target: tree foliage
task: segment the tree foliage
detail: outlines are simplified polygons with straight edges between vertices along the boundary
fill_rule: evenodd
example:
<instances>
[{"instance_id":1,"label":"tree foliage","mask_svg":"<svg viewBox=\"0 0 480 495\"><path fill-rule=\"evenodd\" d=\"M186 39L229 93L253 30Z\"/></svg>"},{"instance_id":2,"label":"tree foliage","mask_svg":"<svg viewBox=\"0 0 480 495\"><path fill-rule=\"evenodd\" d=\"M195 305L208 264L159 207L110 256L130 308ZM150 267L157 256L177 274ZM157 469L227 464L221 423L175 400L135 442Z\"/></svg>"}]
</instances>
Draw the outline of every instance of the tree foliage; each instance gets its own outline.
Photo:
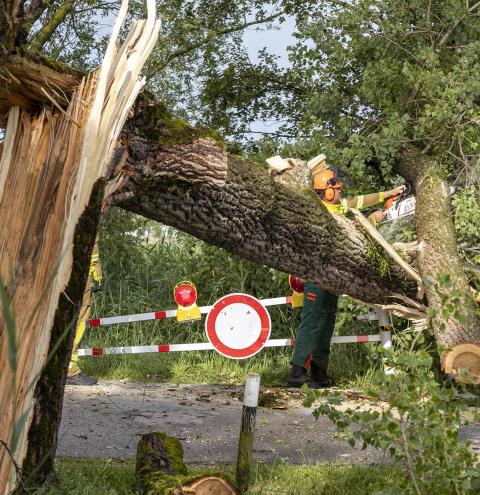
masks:
<instances>
[{"instance_id":1,"label":"tree foliage","mask_svg":"<svg viewBox=\"0 0 480 495\"><path fill-rule=\"evenodd\" d=\"M297 16L296 40L290 48L290 67L280 67L272 57L263 56L256 66L241 60L209 75L202 101L209 107L205 117L213 122L222 124L225 130L240 129L260 116L275 115L283 124L278 131L308 139L325 149L334 161L350 165L352 172L358 176L365 173L365 164L369 165L372 176L389 177L401 146L408 144L414 145L434 156L449 174L460 175L467 184L479 186L478 155L478 101L480 86L476 75L478 71L480 23L478 17L478 5L460 0L399 2L374 0L360 0L353 2L329 0ZM224 92L229 87L236 91Z\"/></svg>"},{"instance_id":2,"label":"tree foliage","mask_svg":"<svg viewBox=\"0 0 480 495\"><path fill-rule=\"evenodd\" d=\"M340 395L312 390L308 391L306 405L310 406L318 399L327 396L315 409L314 416L325 415L335 423L340 434L352 445L371 446L388 454L391 458L396 469L383 479L376 481L370 488L372 493L379 495L437 493L441 495L478 493L480 482L478 458L470 448L471 444L460 441L460 425L468 413L468 401L475 402L476 396L438 382L432 371L432 357L424 350L413 352L409 345L386 353L387 362L395 368L395 374L386 374L382 371L376 372L371 386L366 388L370 399L367 407L360 410L338 407L341 403Z\"/></svg>"}]
</instances>

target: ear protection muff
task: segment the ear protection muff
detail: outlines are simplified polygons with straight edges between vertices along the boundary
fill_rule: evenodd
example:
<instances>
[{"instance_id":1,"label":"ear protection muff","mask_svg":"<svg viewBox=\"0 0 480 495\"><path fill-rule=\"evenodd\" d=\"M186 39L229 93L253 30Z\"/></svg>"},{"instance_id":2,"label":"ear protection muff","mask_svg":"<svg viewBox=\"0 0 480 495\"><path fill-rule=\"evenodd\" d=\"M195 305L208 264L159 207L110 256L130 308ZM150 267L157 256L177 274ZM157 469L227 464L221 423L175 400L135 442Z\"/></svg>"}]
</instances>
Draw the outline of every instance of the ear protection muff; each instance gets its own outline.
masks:
<instances>
[{"instance_id":1,"label":"ear protection muff","mask_svg":"<svg viewBox=\"0 0 480 495\"><path fill-rule=\"evenodd\" d=\"M330 187L329 187L325 189L323 195L326 201L331 201L333 200L335 196L335 192L334 188Z\"/></svg>"}]
</instances>

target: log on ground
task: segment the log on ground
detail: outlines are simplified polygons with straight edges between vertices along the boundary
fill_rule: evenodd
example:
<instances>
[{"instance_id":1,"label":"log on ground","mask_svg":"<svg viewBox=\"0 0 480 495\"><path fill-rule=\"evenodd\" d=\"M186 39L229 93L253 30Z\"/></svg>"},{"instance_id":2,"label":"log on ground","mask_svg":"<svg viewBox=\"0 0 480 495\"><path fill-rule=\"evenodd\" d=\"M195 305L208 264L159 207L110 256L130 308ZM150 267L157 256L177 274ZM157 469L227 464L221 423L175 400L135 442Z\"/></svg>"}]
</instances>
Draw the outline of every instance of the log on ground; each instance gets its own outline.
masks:
<instances>
[{"instance_id":1,"label":"log on ground","mask_svg":"<svg viewBox=\"0 0 480 495\"><path fill-rule=\"evenodd\" d=\"M155 432L143 435L137 446L137 459L136 472L137 484L141 495L238 495L238 491L231 482L222 475L214 473L210 470L205 474L190 475L183 461L183 450L179 440L160 432Z\"/></svg>"}]
</instances>

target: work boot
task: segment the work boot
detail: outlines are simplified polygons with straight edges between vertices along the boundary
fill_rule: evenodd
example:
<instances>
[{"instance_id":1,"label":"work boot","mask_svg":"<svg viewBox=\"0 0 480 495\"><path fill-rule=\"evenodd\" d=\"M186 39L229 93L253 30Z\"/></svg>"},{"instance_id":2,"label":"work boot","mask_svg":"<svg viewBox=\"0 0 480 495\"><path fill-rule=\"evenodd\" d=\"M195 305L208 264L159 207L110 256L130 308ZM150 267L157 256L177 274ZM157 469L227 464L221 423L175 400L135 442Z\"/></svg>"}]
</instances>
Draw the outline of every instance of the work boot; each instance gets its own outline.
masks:
<instances>
[{"instance_id":1,"label":"work boot","mask_svg":"<svg viewBox=\"0 0 480 495\"><path fill-rule=\"evenodd\" d=\"M293 387L298 388L304 385L307 381L307 377L305 368L292 363L292 366L287 379L289 386Z\"/></svg>"},{"instance_id":2,"label":"work boot","mask_svg":"<svg viewBox=\"0 0 480 495\"><path fill-rule=\"evenodd\" d=\"M326 369L321 368L316 365L312 362L310 366L310 370L311 380L308 387L316 389L327 388L334 386L334 380L327 375Z\"/></svg>"},{"instance_id":3,"label":"work boot","mask_svg":"<svg viewBox=\"0 0 480 495\"><path fill-rule=\"evenodd\" d=\"M85 374L81 372L73 376L67 376L67 379L66 384L68 385L91 386L97 384L97 379L94 377Z\"/></svg>"}]
</instances>

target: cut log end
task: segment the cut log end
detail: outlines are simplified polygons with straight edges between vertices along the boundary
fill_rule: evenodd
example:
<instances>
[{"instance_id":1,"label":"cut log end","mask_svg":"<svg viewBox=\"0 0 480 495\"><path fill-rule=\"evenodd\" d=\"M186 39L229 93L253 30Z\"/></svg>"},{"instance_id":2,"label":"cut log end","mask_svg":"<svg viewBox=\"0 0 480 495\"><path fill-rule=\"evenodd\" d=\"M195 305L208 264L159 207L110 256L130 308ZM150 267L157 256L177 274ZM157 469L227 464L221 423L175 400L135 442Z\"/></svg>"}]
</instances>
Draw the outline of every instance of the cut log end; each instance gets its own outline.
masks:
<instances>
[{"instance_id":1,"label":"cut log end","mask_svg":"<svg viewBox=\"0 0 480 495\"><path fill-rule=\"evenodd\" d=\"M229 482L224 479L214 476L208 476L199 479L189 484L173 490L172 495L238 495L239 493Z\"/></svg>"},{"instance_id":2,"label":"cut log end","mask_svg":"<svg viewBox=\"0 0 480 495\"><path fill-rule=\"evenodd\" d=\"M474 384L480 384L480 343L462 343L454 347L443 356L443 368L445 373L451 375L458 381Z\"/></svg>"}]
</instances>

